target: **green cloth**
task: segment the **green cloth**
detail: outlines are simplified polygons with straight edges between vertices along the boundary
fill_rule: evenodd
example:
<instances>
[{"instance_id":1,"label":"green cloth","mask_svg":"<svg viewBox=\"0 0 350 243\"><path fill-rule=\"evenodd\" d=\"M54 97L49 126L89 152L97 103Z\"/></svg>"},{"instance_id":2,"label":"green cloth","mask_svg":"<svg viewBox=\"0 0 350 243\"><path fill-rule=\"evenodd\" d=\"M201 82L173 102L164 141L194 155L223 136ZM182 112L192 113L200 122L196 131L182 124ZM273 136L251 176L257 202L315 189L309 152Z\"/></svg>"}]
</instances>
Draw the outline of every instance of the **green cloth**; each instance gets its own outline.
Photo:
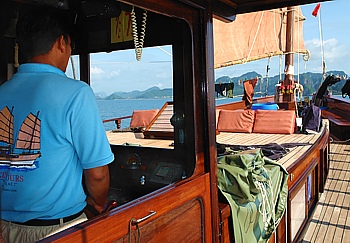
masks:
<instances>
[{"instance_id":1,"label":"green cloth","mask_svg":"<svg viewBox=\"0 0 350 243\"><path fill-rule=\"evenodd\" d=\"M229 98L233 98L233 95L234 83L228 83L227 86L227 97Z\"/></svg>"},{"instance_id":2,"label":"green cloth","mask_svg":"<svg viewBox=\"0 0 350 243\"><path fill-rule=\"evenodd\" d=\"M264 156L261 149L243 151L238 154L226 155L218 158L218 187L229 203L231 208L235 241L239 243L267 242L277 227L282 217L286 208L288 193L288 186L287 184L288 174L283 166L265 157Z\"/></svg>"}]
</instances>

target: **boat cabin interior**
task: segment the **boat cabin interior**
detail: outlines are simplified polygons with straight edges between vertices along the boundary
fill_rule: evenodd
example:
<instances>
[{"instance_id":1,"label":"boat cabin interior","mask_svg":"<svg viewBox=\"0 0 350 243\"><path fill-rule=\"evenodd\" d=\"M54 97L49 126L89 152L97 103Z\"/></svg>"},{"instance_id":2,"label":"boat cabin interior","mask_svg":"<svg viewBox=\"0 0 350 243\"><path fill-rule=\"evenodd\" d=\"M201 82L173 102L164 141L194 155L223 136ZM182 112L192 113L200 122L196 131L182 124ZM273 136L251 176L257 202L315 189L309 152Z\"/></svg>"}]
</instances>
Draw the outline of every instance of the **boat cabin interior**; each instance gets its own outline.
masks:
<instances>
[{"instance_id":1,"label":"boat cabin interior","mask_svg":"<svg viewBox=\"0 0 350 243\"><path fill-rule=\"evenodd\" d=\"M18 13L24 9L43 4L69 12L72 20L74 47L73 54L79 58L79 79L89 84L91 83L90 58L92 54L160 46L170 46L172 50L172 71L173 97L171 122L174 130L172 140L165 139L166 146L135 146L135 144L110 144L116 160L110 165L111 185L110 196L118 201L118 207L79 225L48 238L46 242L123 242L140 237L142 242L169 242L175 239L179 242L230 242L229 232L223 233L222 220L223 212L218 200L217 175L216 116L214 74L213 17L225 22L233 22L237 14L317 2L313 0L269 0L265 1L253 0L165 0L161 1L149 0L138 1L134 0L85 0L2 0L0 6L0 85L12 76L21 62L21 58L18 54L14 29ZM299 226L306 224L303 220L293 232L292 237L289 229L280 230L276 238L278 242L294 242L299 234ZM293 188L302 189L309 175L314 175L316 180L320 169L313 159L310 163L310 173L303 176L299 184L293 184ZM137 31L139 43L135 45L132 31ZM137 22L132 23L132 11ZM325 145L320 149L326 154ZM311 150L318 156L319 151ZM291 163L291 168L295 169L295 164ZM133 30L133 24L138 26ZM297 189L294 194L299 195Z\"/></svg>"}]
</instances>

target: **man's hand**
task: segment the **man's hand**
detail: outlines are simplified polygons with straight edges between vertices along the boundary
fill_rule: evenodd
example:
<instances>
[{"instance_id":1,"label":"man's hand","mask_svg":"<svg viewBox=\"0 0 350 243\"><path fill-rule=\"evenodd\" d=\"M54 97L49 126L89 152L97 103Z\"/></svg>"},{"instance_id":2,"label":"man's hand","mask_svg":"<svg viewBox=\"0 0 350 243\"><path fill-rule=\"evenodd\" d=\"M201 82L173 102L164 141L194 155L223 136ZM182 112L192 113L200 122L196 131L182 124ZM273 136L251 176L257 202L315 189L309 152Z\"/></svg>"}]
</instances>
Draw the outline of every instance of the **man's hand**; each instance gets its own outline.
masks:
<instances>
[{"instance_id":1,"label":"man's hand","mask_svg":"<svg viewBox=\"0 0 350 243\"><path fill-rule=\"evenodd\" d=\"M86 200L87 204L91 205L93 208L101 214L104 210L104 207L101 207L97 204L96 203L92 197L88 197Z\"/></svg>"}]
</instances>

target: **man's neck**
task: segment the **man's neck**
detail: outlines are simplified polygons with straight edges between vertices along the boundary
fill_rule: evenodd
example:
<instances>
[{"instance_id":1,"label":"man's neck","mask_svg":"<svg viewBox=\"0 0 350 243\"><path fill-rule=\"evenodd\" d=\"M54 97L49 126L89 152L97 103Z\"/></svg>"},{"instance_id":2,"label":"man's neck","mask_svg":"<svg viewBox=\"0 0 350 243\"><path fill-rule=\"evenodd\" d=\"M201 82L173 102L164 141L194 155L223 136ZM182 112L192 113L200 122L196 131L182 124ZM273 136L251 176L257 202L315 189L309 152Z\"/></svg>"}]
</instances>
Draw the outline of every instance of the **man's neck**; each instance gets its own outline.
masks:
<instances>
[{"instance_id":1,"label":"man's neck","mask_svg":"<svg viewBox=\"0 0 350 243\"><path fill-rule=\"evenodd\" d=\"M52 58L52 55L48 54L44 54L42 55L38 55L33 57L30 61L32 63L36 63L47 64L56 67L60 69L64 72L66 71L61 69L60 66L57 62L55 58Z\"/></svg>"}]
</instances>

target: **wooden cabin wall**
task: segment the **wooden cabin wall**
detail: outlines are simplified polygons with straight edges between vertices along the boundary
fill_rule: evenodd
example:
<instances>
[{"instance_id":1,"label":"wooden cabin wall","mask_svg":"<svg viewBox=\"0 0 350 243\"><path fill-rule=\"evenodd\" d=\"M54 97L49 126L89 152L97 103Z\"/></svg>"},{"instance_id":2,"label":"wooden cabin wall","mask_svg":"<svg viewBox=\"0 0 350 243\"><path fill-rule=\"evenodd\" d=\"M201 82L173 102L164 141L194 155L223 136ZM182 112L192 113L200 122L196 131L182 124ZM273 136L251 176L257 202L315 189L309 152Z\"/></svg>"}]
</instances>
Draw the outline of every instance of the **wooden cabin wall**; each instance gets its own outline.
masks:
<instances>
[{"instance_id":1,"label":"wooden cabin wall","mask_svg":"<svg viewBox=\"0 0 350 243\"><path fill-rule=\"evenodd\" d=\"M215 90L214 60L214 52L213 45L214 47L213 30L213 6L208 4L207 6L207 10L202 12L204 20L204 35L206 38L203 42L203 46L204 48L202 57L204 57L203 64L207 75L203 80L201 91L201 97L205 103L203 109L204 107L205 127L205 136L203 145L207 148L206 153L206 170L210 172L210 182L212 207L211 209L212 213L213 235L213 242L220 242L220 235L223 234L223 229L220 229L221 222L219 212L218 192L217 173L217 156L216 133L216 113Z\"/></svg>"}]
</instances>

